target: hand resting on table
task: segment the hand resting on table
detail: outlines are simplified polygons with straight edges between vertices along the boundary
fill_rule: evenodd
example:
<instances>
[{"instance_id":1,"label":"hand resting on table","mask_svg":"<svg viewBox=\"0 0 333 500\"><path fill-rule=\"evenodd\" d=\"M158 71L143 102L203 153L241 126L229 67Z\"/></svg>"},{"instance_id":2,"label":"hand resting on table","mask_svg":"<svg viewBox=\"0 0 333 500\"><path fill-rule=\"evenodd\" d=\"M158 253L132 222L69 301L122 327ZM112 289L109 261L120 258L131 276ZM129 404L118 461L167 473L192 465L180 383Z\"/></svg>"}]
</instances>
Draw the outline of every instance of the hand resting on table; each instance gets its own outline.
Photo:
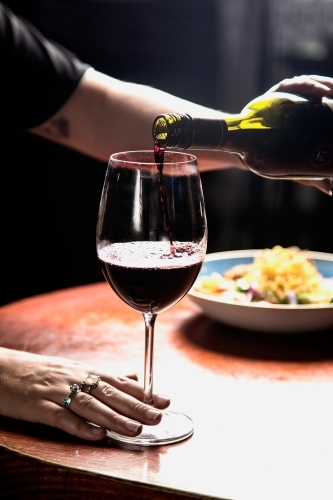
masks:
<instances>
[{"instance_id":1,"label":"hand resting on table","mask_svg":"<svg viewBox=\"0 0 333 500\"><path fill-rule=\"evenodd\" d=\"M135 379L135 375L117 377L104 372L95 367L63 358L51 357L8 349L0 347L0 370L1 374L0 397L0 415L56 427L70 434L86 440L97 441L106 438L106 430L114 431L127 436L135 436L141 434L142 424L157 425L162 419L162 410L169 406L170 400L164 396L154 394L154 408L143 403L143 389ZM96 386L92 386L89 394L86 392L90 386L84 386L79 392L71 392L70 385L75 384L81 389L81 384L89 374L98 375L101 379ZM64 401L68 395L71 395L68 408L63 407Z\"/></svg>"}]
</instances>

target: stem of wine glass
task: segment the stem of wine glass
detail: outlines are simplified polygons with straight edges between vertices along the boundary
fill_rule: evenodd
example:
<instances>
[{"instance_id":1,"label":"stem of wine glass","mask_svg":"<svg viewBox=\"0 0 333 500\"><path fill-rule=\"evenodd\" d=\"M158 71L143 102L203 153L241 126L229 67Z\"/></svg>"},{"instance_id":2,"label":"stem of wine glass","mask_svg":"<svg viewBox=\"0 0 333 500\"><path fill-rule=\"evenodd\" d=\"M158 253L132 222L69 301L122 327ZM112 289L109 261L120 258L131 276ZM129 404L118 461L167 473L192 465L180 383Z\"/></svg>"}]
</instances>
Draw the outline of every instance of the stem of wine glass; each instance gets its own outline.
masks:
<instances>
[{"instance_id":1,"label":"stem of wine glass","mask_svg":"<svg viewBox=\"0 0 333 500\"><path fill-rule=\"evenodd\" d=\"M147 313L143 314L145 325L145 345L144 368L144 398L143 402L152 406L153 402L153 361L154 339L154 326L157 314Z\"/></svg>"}]
</instances>

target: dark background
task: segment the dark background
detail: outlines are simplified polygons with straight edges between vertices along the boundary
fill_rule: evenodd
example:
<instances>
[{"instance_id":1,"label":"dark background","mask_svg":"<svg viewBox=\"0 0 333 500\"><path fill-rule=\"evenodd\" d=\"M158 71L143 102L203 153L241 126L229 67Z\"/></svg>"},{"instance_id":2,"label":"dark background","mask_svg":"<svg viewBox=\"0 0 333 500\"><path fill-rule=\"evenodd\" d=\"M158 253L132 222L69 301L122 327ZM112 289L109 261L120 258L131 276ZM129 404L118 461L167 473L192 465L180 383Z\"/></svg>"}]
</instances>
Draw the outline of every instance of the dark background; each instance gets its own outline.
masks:
<instances>
[{"instance_id":1,"label":"dark background","mask_svg":"<svg viewBox=\"0 0 333 500\"><path fill-rule=\"evenodd\" d=\"M31 21L48 37L61 43L97 69L120 79L150 85L204 105L237 113L249 101L283 78L305 73L313 73L333 76L333 7L329 0L177 0L23 0L8 0L8 5ZM97 212L106 168L105 164L27 134L19 134L2 145L1 185L2 271L0 304L51 290L103 280L95 249L95 232ZM316 190L293 182L264 180L248 172L229 169L202 174L209 228L208 252L263 247L296 245L316 251L333 252L333 239L331 233L331 216L333 199Z\"/></svg>"}]
</instances>

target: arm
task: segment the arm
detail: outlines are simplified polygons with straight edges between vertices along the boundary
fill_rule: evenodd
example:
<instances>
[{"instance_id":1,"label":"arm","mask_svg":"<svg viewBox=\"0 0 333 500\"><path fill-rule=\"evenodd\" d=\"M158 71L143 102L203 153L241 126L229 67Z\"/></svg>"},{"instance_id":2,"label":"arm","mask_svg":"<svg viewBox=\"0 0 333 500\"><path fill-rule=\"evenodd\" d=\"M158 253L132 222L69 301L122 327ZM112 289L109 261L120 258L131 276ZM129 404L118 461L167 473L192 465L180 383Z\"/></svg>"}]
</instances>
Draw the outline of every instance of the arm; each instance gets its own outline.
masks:
<instances>
[{"instance_id":1,"label":"arm","mask_svg":"<svg viewBox=\"0 0 333 500\"><path fill-rule=\"evenodd\" d=\"M39 126L30 129L30 131L43 137L74 149L103 161L107 162L111 154L118 151L146 149L153 150L152 124L157 115L166 112L186 112L197 116L218 117L224 117L224 113L201 106L147 86L124 82L110 77L94 70L87 70L74 94L54 116ZM201 170L235 166L243 168L238 156L218 151L197 151L193 152L198 158Z\"/></svg>"},{"instance_id":2,"label":"arm","mask_svg":"<svg viewBox=\"0 0 333 500\"><path fill-rule=\"evenodd\" d=\"M103 161L108 161L110 154L116 151L132 149L152 149L151 129L153 121L158 114L170 112L183 112L200 116L225 116L222 112L212 110L149 87L123 82L89 69L73 55L46 40L34 27L24 24L9 10L0 4L0 52L4 74L5 94L12 106L6 106L7 112L1 117L9 131L26 129L45 138L74 149ZM244 168L237 155L218 151L195 150L201 171L233 166ZM331 192L331 180L310 182L325 192ZM293 92L293 88L288 81L283 81L275 89ZM316 87L325 92L326 80L323 76L325 82L310 83L312 90Z\"/></svg>"},{"instance_id":3,"label":"arm","mask_svg":"<svg viewBox=\"0 0 333 500\"><path fill-rule=\"evenodd\" d=\"M154 120L158 114L166 112L185 112L203 116L225 116L221 113L187 101L150 87L120 81L98 72L86 65L65 49L49 41L32 25L19 19L14 13L0 2L0 54L2 62L4 93L8 98L8 104L1 117L7 131L28 130L45 138L74 149L107 163L112 152L133 149L153 149L153 142L151 129ZM218 151L196 151L202 170L236 165L243 168L238 156Z\"/></svg>"},{"instance_id":4,"label":"arm","mask_svg":"<svg viewBox=\"0 0 333 500\"><path fill-rule=\"evenodd\" d=\"M158 114L170 112L190 113L197 116L214 117L222 117L227 115L220 111L210 109L147 86L123 82L89 69L84 76L77 89L65 105L51 118L40 126L31 129L31 132L77 150L88 155L107 162L112 152L141 149L152 149L153 143L151 131L153 120ZM270 91L299 92L316 97L333 96L333 79L327 77L307 76L284 80L270 89ZM245 168L237 156L222 151L194 150L201 171L232 167ZM313 186L327 194L332 195L332 183L330 179L302 181L302 184Z\"/></svg>"}]
</instances>

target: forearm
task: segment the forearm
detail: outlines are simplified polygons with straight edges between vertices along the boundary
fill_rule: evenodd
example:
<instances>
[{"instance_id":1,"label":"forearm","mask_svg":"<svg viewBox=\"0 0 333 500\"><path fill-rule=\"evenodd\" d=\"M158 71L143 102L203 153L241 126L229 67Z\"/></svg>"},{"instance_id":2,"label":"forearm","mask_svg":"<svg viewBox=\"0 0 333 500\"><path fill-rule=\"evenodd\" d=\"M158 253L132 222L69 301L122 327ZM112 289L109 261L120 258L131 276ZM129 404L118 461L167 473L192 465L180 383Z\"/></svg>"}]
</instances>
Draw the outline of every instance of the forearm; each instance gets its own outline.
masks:
<instances>
[{"instance_id":1,"label":"forearm","mask_svg":"<svg viewBox=\"0 0 333 500\"><path fill-rule=\"evenodd\" d=\"M88 70L84 76L78 88L66 104L50 120L30 131L47 139L77 150L88 155L107 162L111 154L118 151L145 149L153 149L153 142L151 129L154 118L159 114L169 112L184 112L198 116L224 117L224 113L201 106L147 86L123 82L107 76L93 70ZM207 169L220 168L224 166L241 166L238 158L227 153L212 151L195 151L194 154L198 157L201 169Z\"/></svg>"}]
</instances>

